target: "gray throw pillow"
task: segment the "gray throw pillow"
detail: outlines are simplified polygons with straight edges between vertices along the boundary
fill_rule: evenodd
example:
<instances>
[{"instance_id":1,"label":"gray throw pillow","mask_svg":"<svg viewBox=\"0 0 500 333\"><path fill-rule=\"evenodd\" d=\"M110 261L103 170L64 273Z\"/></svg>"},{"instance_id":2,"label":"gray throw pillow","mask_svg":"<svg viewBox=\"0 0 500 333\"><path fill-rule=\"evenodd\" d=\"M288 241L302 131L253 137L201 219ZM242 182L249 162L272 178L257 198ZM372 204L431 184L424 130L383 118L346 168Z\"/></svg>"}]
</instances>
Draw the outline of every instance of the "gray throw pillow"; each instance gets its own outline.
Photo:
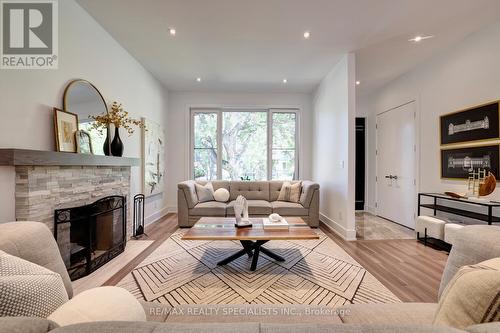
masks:
<instances>
[{"instance_id":1,"label":"gray throw pillow","mask_svg":"<svg viewBox=\"0 0 500 333\"><path fill-rule=\"evenodd\" d=\"M45 318L66 302L68 301L68 296L64 284L60 275L45 268L25 260L0 251L0 317L7 316L16 317L20 316Z\"/></svg>"},{"instance_id":2,"label":"gray throw pillow","mask_svg":"<svg viewBox=\"0 0 500 333\"><path fill-rule=\"evenodd\" d=\"M297 182L293 184L289 182L284 182L281 189L279 194L278 201L284 201L289 202L298 203L300 199L301 191L302 187L301 182Z\"/></svg>"},{"instance_id":3,"label":"gray throw pillow","mask_svg":"<svg viewBox=\"0 0 500 333\"><path fill-rule=\"evenodd\" d=\"M211 182L206 183L204 186L196 183L195 185L196 191L198 197L198 201L201 202L214 201L214 191L213 186Z\"/></svg>"}]
</instances>

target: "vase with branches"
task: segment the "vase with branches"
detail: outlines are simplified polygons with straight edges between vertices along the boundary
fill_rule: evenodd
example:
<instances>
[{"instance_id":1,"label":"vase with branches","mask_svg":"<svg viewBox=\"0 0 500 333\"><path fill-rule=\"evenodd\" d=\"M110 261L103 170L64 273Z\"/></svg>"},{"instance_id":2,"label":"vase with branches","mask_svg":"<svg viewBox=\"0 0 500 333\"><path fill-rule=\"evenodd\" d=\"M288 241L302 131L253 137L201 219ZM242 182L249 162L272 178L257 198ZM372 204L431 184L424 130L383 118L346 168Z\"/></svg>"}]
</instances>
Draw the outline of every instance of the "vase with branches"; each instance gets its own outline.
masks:
<instances>
[{"instance_id":1,"label":"vase with branches","mask_svg":"<svg viewBox=\"0 0 500 333\"><path fill-rule=\"evenodd\" d=\"M132 135L137 127L147 130L143 121L129 117L129 113L123 109L122 104L115 101L112 103L110 111L96 116L94 115L89 115L90 119L94 120L93 128L97 129L102 135L105 129L107 131L107 137L104 146L104 151L107 156L110 152L114 156L123 156L123 143L119 135L119 129L124 128L129 135ZM113 124L115 131L115 135L110 146L109 143L109 129L111 124Z\"/></svg>"}]
</instances>

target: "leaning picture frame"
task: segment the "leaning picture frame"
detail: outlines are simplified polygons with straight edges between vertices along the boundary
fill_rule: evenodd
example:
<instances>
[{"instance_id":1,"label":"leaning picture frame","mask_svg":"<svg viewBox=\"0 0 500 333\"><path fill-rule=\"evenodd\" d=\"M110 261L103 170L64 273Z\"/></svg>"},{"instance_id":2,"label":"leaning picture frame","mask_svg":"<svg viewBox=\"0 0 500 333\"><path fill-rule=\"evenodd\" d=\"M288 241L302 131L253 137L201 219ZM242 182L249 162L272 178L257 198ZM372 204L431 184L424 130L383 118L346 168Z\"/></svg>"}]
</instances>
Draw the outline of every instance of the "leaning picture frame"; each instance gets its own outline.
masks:
<instances>
[{"instance_id":1,"label":"leaning picture frame","mask_svg":"<svg viewBox=\"0 0 500 333\"><path fill-rule=\"evenodd\" d=\"M93 154L92 139L89 133L85 131L81 130L77 130L75 133L76 143L77 149L77 153L84 154Z\"/></svg>"},{"instance_id":2,"label":"leaning picture frame","mask_svg":"<svg viewBox=\"0 0 500 333\"><path fill-rule=\"evenodd\" d=\"M76 138L75 134L78 129L78 117L76 114L69 112L56 108L54 108L54 126L56 142L56 150L59 152L68 152L77 153Z\"/></svg>"}]
</instances>

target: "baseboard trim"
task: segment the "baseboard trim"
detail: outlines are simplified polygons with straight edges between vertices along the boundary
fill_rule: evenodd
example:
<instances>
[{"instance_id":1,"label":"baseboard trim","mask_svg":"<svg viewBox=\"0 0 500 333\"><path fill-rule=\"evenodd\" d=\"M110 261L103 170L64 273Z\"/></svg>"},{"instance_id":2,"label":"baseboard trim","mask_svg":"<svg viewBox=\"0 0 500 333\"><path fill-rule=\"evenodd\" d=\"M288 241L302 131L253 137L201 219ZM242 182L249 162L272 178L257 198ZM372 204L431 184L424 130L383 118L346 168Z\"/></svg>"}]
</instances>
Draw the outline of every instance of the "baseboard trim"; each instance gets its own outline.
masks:
<instances>
[{"instance_id":1,"label":"baseboard trim","mask_svg":"<svg viewBox=\"0 0 500 333\"><path fill-rule=\"evenodd\" d=\"M170 213L176 213L178 212L177 207L178 206L167 206L169 207L165 207L167 208L167 212Z\"/></svg>"},{"instance_id":2,"label":"baseboard trim","mask_svg":"<svg viewBox=\"0 0 500 333\"><path fill-rule=\"evenodd\" d=\"M365 207L365 211L371 214L376 215L376 211L375 207L366 205Z\"/></svg>"},{"instance_id":3,"label":"baseboard trim","mask_svg":"<svg viewBox=\"0 0 500 333\"><path fill-rule=\"evenodd\" d=\"M352 241L356 240L356 230L347 229L333 220L329 218L325 215L321 213L320 214L320 221L333 232L342 238L347 241Z\"/></svg>"},{"instance_id":4,"label":"baseboard trim","mask_svg":"<svg viewBox=\"0 0 500 333\"><path fill-rule=\"evenodd\" d=\"M147 225L155 222L165 217L170 212L168 209L168 207L165 207L161 209L150 215L145 218L145 225Z\"/></svg>"}]
</instances>

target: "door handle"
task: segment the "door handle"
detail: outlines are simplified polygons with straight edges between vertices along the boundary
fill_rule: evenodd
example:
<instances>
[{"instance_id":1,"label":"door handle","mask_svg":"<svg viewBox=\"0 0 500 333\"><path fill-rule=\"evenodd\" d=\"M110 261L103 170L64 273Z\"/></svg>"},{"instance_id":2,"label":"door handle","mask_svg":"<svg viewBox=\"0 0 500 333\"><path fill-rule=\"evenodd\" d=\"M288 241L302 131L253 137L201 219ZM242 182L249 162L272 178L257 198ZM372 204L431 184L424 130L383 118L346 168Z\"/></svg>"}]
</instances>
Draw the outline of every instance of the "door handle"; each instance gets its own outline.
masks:
<instances>
[{"instance_id":1,"label":"door handle","mask_svg":"<svg viewBox=\"0 0 500 333\"><path fill-rule=\"evenodd\" d=\"M394 175L386 175L385 178L389 179L393 180L391 179L397 180L398 178L398 176Z\"/></svg>"},{"instance_id":2,"label":"door handle","mask_svg":"<svg viewBox=\"0 0 500 333\"><path fill-rule=\"evenodd\" d=\"M395 175L391 177L393 178L391 179L397 180L398 178L399 177Z\"/></svg>"}]
</instances>

